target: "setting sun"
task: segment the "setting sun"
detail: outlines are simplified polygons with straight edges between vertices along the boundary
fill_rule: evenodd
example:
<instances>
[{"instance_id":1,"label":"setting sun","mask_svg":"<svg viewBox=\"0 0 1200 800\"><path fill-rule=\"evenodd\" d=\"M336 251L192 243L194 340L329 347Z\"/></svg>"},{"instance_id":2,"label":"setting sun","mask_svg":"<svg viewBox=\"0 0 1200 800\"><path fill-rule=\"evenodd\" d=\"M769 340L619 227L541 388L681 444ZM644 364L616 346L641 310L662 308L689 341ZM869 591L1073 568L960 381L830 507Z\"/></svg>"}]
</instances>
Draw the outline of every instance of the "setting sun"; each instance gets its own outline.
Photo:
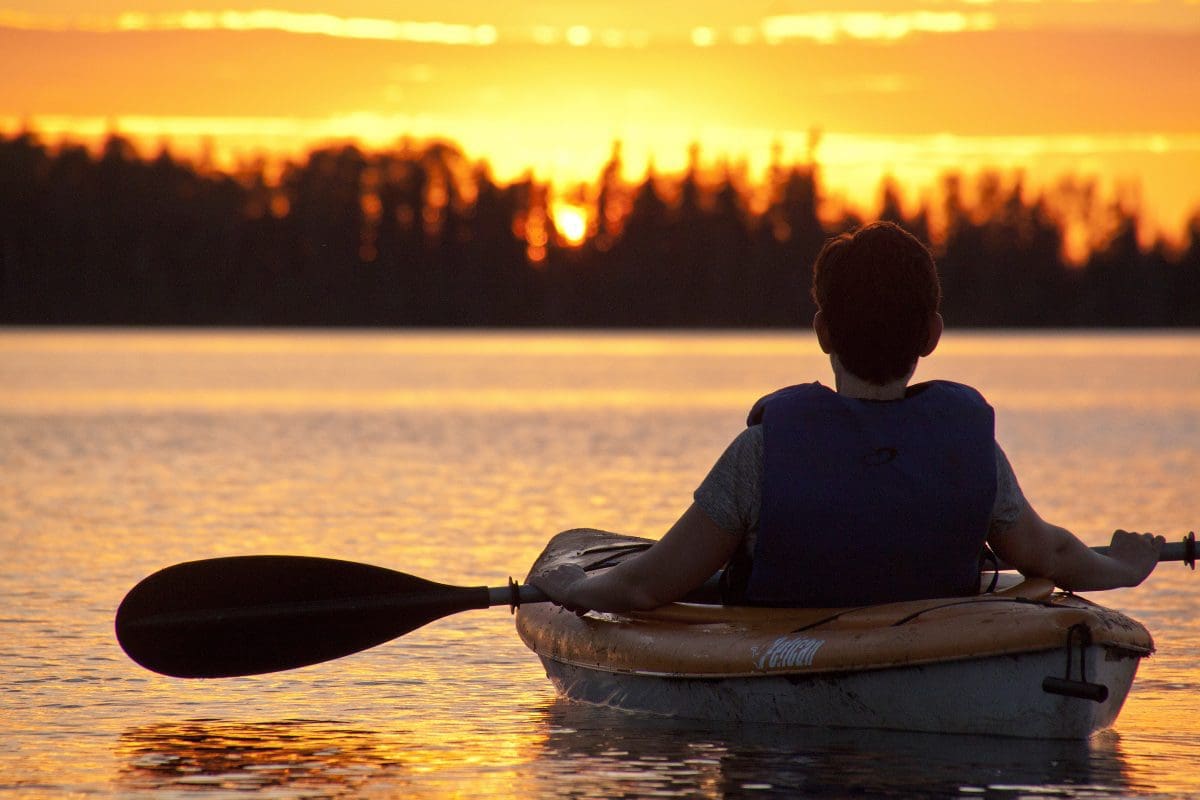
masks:
<instances>
[{"instance_id":1,"label":"setting sun","mask_svg":"<svg viewBox=\"0 0 1200 800\"><path fill-rule=\"evenodd\" d=\"M557 203L552 207L551 214L556 230L564 242L572 246L577 246L583 243L587 235L587 219L585 210L577 206L564 203Z\"/></svg>"}]
</instances>

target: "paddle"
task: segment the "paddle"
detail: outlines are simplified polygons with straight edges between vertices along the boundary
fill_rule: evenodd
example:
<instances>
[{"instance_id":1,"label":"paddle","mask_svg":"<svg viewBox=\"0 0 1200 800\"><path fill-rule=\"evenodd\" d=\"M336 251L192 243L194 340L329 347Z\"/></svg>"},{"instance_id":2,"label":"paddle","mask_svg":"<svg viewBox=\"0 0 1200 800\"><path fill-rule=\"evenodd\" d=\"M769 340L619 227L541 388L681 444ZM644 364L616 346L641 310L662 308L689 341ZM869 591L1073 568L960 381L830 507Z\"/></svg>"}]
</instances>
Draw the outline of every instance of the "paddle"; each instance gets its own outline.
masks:
<instances>
[{"instance_id":1,"label":"paddle","mask_svg":"<svg viewBox=\"0 0 1200 800\"><path fill-rule=\"evenodd\" d=\"M326 558L266 555L229 557L188 562L168 567L143 579L126 595L116 614L116 635L125 652L138 664L165 675L188 678L244 676L286 670L335 659L376 646L440 618L465 610L546 601L545 595L533 586L513 584L501 588L448 586L377 566ZM1183 561L1194 567L1196 551L1194 533L1181 543L1164 545L1159 561Z\"/></svg>"},{"instance_id":2,"label":"paddle","mask_svg":"<svg viewBox=\"0 0 1200 800\"><path fill-rule=\"evenodd\" d=\"M243 676L292 669L342 657L389 641L437 619L469 609L543 601L546 596L530 585L499 588L450 586L376 566L326 558L266 555L219 558L181 563L147 576L127 594L116 613L116 635L125 652L140 665L165 675L190 678Z\"/></svg>"}]
</instances>

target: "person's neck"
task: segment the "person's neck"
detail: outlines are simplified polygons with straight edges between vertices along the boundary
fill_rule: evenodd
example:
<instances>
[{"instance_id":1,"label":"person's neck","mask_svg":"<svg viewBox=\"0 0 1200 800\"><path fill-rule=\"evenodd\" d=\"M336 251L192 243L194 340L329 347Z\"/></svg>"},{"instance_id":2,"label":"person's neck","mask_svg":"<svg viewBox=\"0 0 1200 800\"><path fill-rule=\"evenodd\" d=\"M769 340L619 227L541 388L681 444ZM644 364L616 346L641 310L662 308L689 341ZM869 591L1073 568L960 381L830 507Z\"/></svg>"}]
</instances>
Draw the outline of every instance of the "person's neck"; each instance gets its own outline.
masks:
<instances>
[{"instance_id":1,"label":"person's neck","mask_svg":"<svg viewBox=\"0 0 1200 800\"><path fill-rule=\"evenodd\" d=\"M883 385L872 383L860 378L849 371L843 366L837 356L833 354L830 359L834 371L836 391L842 395L858 399L885 401L904 399L908 382L911 377L912 373L901 378Z\"/></svg>"}]
</instances>

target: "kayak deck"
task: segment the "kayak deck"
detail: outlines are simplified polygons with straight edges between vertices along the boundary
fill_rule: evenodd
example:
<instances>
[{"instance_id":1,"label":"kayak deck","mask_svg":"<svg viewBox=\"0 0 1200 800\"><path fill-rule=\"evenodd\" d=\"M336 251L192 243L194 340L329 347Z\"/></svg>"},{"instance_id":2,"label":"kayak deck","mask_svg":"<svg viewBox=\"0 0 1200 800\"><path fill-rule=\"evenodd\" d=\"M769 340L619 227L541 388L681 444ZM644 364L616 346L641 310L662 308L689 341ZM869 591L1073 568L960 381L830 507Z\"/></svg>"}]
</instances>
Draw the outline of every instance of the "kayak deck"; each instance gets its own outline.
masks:
<instances>
[{"instance_id":1,"label":"kayak deck","mask_svg":"<svg viewBox=\"0 0 1200 800\"><path fill-rule=\"evenodd\" d=\"M523 640L542 660L552 681L564 696L589 702L680 717L1080 739L1115 720L1141 658L1154 651L1150 634L1136 621L1071 594L1055 593L1049 581L1009 579L1009 586L995 593L842 609L776 609L677 602L649 612L575 614L546 603L526 605L517 612L517 628ZM565 563L601 570L647 547L648 540L583 529L555 536L531 571ZM1062 678L1072 692L1080 685L1103 686L1107 697L1096 700L1050 693L1042 689L1043 678Z\"/></svg>"}]
</instances>

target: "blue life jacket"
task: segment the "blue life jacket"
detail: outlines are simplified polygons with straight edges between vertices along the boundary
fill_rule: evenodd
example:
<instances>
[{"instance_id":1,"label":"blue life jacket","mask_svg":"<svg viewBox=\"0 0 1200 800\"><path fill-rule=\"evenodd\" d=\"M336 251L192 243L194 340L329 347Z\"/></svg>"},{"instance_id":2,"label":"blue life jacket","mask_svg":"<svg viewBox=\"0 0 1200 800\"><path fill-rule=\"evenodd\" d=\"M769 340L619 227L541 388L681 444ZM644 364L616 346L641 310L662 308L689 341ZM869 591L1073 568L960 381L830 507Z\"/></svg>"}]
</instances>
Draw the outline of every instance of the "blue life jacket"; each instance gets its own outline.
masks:
<instances>
[{"instance_id":1,"label":"blue life jacket","mask_svg":"<svg viewBox=\"0 0 1200 800\"><path fill-rule=\"evenodd\" d=\"M912 386L901 401L871 401L845 397L817 383L788 387L761 399L751 411L748 424L763 424L764 466L760 527L745 591L745 602L756 605L800 607L840 607L936 597L972 595L979 592L980 555L987 533L996 491L994 411L976 390L961 384L936 381Z\"/></svg>"}]
</instances>

